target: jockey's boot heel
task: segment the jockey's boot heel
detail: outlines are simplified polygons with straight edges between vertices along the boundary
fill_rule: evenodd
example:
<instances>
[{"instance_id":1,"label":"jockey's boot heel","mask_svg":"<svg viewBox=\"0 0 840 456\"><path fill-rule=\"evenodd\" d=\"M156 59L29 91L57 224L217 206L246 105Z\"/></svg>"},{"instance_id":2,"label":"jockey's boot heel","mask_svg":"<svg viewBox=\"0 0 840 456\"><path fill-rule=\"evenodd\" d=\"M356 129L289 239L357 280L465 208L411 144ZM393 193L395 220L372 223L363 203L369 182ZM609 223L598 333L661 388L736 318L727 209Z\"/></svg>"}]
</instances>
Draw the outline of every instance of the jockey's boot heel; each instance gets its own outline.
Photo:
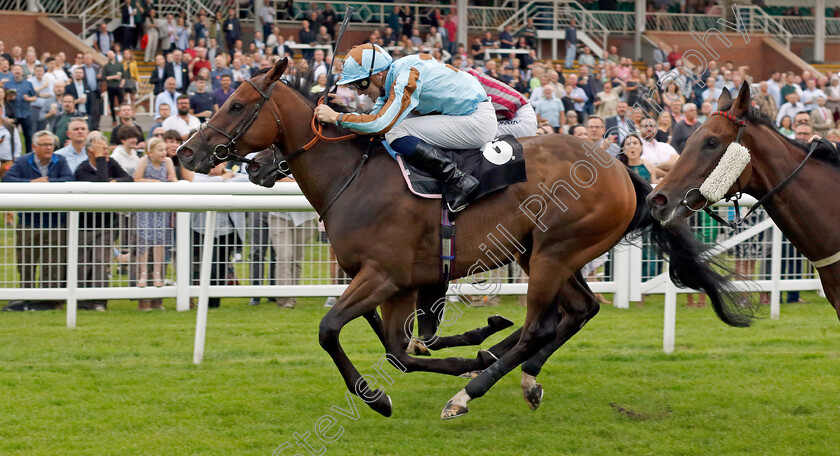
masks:
<instances>
[{"instance_id":1,"label":"jockey's boot heel","mask_svg":"<svg viewBox=\"0 0 840 456\"><path fill-rule=\"evenodd\" d=\"M410 156L410 160L444 182L445 187L444 196L451 212L458 212L466 208L469 202L469 197L478 189L479 181L472 176L458 169L457 165L439 149L420 140L414 151Z\"/></svg>"}]
</instances>

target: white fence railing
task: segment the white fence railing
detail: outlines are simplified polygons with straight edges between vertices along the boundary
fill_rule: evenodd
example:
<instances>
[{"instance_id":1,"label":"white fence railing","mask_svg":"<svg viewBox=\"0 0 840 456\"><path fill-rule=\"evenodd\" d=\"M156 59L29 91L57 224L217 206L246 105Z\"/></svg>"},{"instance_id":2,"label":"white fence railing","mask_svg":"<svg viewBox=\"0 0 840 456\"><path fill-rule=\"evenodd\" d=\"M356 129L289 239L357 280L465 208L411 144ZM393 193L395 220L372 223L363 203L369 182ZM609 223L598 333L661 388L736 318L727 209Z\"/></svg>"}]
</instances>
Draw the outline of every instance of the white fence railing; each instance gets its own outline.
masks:
<instances>
[{"instance_id":1,"label":"white fence railing","mask_svg":"<svg viewBox=\"0 0 840 456\"><path fill-rule=\"evenodd\" d=\"M74 326L77 300L176 298L177 310L188 310L190 298L201 295L217 297L245 297L338 296L346 286L324 239L318 232L311 207L294 183L281 183L269 190L247 183L174 183L170 184L69 182L65 183L0 183L0 211L17 211L17 226L0 227L0 286L4 300L68 300L67 326ZM751 281L735 283L744 291L771 293L771 317L778 318L781 291L820 290L820 283L812 266L788 244L762 210L752 221L731 234L704 216L691 220L701 239L718 245L712 250L746 274ZM636 244L620 244L610 254L609 261L590 277L593 292L614 294L614 306L625 308L645 294L670 294L675 303L674 293L688 293L692 290L670 290L664 262L643 239ZM174 271L163 271L164 286L155 287L150 273L145 289L137 286L140 251L145 245L141 231L161 229L160 242L166 245L164 264L174 263ZM241 228L245 236L215 237L217 258L201 260L202 235L207 211L244 213L240 227L233 216L229 217L228 232ZM34 211L66 211L66 223L40 224L44 240L57 233L52 252L45 244L29 245L21 241L39 231L19 226L22 218L50 217ZM517 267L507 266L494 271L491 276L500 283L499 294L524 294L528 284ZM111 213L114 222L104 229L110 244L98 246L84 243L91 231L91 212ZM142 211L172 211L159 227L141 226L138 222ZM198 283L197 270L209 263L225 265L226 274ZM109 271L104 281L78 276L78 271L97 265ZM40 288L34 282L36 262L41 262ZM458 287L460 293L484 294L475 287ZM44 277L44 269L51 266L65 273ZM720 213L726 217L732 208L719 206ZM96 246L105 251L104 257L94 255ZM148 248L147 264L156 261ZM121 256L128 256L123 265L116 261ZM238 255L241 261L230 261Z\"/></svg>"}]
</instances>

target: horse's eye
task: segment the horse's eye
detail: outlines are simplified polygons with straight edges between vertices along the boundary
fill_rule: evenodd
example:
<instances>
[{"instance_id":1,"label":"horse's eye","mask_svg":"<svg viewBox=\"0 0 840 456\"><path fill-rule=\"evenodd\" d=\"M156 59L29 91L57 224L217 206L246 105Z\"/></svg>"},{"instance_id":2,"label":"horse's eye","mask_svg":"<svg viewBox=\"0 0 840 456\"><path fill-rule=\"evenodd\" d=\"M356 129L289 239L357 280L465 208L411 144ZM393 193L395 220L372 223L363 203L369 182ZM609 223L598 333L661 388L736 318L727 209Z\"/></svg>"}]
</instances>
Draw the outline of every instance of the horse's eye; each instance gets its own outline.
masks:
<instances>
[{"instance_id":1,"label":"horse's eye","mask_svg":"<svg viewBox=\"0 0 840 456\"><path fill-rule=\"evenodd\" d=\"M705 142L705 148L709 149L713 149L717 147L719 145L719 141L715 138L707 138Z\"/></svg>"},{"instance_id":2,"label":"horse's eye","mask_svg":"<svg viewBox=\"0 0 840 456\"><path fill-rule=\"evenodd\" d=\"M240 103L233 103L231 107L231 110L234 112L238 112L242 110L243 109L243 105Z\"/></svg>"}]
</instances>

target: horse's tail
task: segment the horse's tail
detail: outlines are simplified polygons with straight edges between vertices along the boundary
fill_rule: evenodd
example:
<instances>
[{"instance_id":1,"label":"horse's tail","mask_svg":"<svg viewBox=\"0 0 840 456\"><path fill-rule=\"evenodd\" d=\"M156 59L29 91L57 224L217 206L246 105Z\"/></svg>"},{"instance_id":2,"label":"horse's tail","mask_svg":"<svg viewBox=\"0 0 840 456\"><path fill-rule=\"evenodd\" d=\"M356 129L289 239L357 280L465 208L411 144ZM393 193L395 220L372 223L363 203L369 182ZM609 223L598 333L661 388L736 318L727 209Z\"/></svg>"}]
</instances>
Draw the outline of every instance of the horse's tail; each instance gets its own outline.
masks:
<instances>
[{"instance_id":1,"label":"horse's tail","mask_svg":"<svg viewBox=\"0 0 840 456\"><path fill-rule=\"evenodd\" d=\"M670 278L678 286L702 290L709 295L715 314L726 324L737 327L748 327L753 317L753 306L744 306L729 279L732 275L727 268L712 259L703 259L703 254L707 250L706 246L694 237L689 227L685 223L666 228L653 218L647 199L653 188L648 182L635 172L627 168L636 193L637 203L633 219L625 234L635 234L644 230L649 230L651 242L659 252L668 256L670 267ZM718 274L717 269L727 272L727 275Z\"/></svg>"}]
</instances>

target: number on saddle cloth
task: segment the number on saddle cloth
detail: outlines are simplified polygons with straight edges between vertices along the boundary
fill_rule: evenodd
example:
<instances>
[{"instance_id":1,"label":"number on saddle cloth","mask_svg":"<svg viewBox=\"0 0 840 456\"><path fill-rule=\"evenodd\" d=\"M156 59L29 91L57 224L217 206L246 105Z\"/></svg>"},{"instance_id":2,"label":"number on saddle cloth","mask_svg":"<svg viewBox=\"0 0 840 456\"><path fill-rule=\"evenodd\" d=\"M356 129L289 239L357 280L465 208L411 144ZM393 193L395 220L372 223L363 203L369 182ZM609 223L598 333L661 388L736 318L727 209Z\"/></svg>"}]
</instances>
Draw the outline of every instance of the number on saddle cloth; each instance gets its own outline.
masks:
<instances>
[{"instance_id":1,"label":"number on saddle cloth","mask_svg":"<svg viewBox=\"0 0 840 456\"><path fill-rule=\"evenodd\" d=\"M458 165L461 170L470 174L479 179L480 185L473 202L483 196L506 187L515 183L527 181L523 151L521 144L511 136L505 136L488 143L479 149L457 150L444 150ZM410 164L402 158L399 152L394 150L384 139L382 143L388 153L398 162L400 170L410 191L419 197L437 199L441 198L442 183L420 169Z\"/></svg>"}]
</instances>

